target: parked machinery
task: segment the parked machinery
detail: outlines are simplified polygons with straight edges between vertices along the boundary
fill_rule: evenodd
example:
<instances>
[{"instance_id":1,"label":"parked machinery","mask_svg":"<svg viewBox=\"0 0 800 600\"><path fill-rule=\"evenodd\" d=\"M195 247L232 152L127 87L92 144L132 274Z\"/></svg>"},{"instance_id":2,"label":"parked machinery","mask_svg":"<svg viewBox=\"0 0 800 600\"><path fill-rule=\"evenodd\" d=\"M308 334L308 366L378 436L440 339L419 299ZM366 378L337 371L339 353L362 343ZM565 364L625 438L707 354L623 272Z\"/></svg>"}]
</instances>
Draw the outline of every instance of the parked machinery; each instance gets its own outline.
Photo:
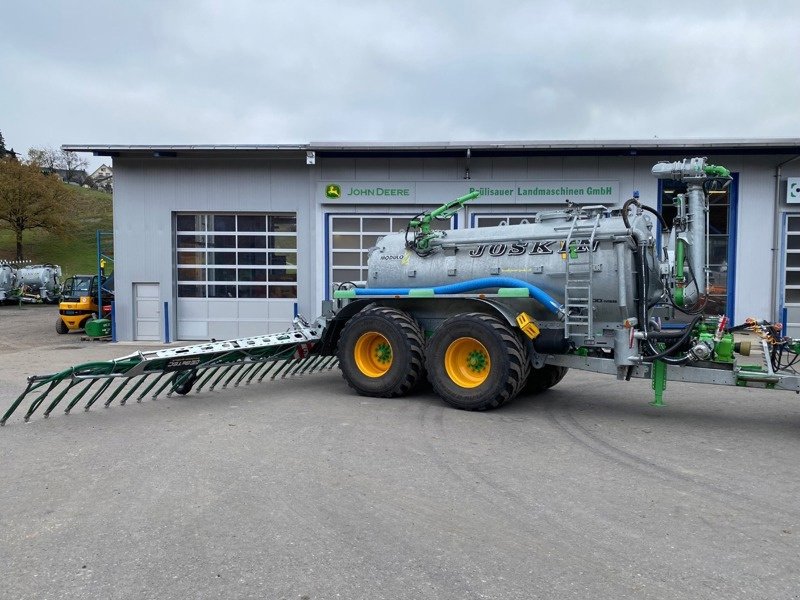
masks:
<instances>
[{"instance_id":1,"label":"parked machinery","mask_svg":"<svg viewBox=\"0 0 800 600\"><path fill-rule=\"evenodd\" d=\"M4 302L12 296L16 287L17 273L16 269L9 265L0 263L0 303Z\"/></svg>"},{"instance_id":2,"label":"parked machinery","mask_svg":"<svg viewBox=\"0 0 800 600\"><path fill-rule=\"evenodd\" d=\"M61 289L61 300L59 304L59 314L55 327L58 334L66 334L71 331L85 329L90 321L109 314L111 309L110 304L113 299L113 279L100 276L102 284L102 296L105 300L104 305L101 310L98 304L98 275L76 275L66 279Z\"/></svg>"},{"instance_id":3,"label":"parked machinery","mask_svg":"<svg viewBox=\"0 0 800 600\"><path fill-rule=\"evenodd\" d=\"M410 393L426 378L443 401L460 409L481 410L498 407L522 392L537 392L556 385L570 368L614 375L617 379L652 378L656 405L661 405L668 372L673 380L713 384L778 388L800 392L800 379L791 366L800 358L800 341L782 337L779 325L751 319L732 327L725 315L704 315L707 286L705 211L708 191L731 182L728 170L697 158L654 165L655 177L685 182L688 191L676 197L677 216L671 224L634 194L619 211L600 206L576 206L537 215L531 224L445 231L432 229L435 220L446 220L479 193L468 194L411 220L405 232L383 237L369 253L367 281L342 285L313 324L298 317L291 332L132 354L116 361L80 365L52 375L29 377L28 386L0 420L3 424L26 397L34 396L24 417L28 419L54 390L60 390L44 411L47 416L74 389L67 412L87 395L86 410L102 397L106 406L122 394L122 404L139 391L138 400L149 395L184 393L305 373L339 366L347 383L359 394L392 398ZM763 364L739 365L734 354L748 355L749 342L734 342L734 332L746 329L756 334L763 356ZM690 321L680 330L662 330L661 321L680 312ZM663 228L664 247L658 247L657 226Z\"/></svg>"},{"instance_id":4,"label":"parked machinery","mask_svg":"<svg viewBox=\"0 0 800 600\"><path fill-rule=\"evenodd\" d=\"M24 302L41 302L54 303L58 301L62 271L60 266L51 264L31 265L20 267L17 271L17 283L20 299Z\"/></svg>"}]
</instances>

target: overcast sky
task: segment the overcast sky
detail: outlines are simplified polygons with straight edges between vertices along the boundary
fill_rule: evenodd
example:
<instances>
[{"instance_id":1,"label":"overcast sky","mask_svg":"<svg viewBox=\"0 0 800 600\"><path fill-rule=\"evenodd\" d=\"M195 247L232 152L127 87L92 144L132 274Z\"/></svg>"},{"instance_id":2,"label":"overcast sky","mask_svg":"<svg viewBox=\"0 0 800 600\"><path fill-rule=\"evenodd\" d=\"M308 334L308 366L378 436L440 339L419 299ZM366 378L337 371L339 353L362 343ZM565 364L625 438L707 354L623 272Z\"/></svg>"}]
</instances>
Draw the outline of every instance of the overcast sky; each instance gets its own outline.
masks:
<instances>
[{"instance_id":1,"label":"overcast sky","mask_svg":"<svg viewBox=\"0 0 800 600\"><path fill-rule=\"evenodd\" d=\"M284 1L73 1L4 1L0 13L0 128L8 145L22 152L33 146L58 146L64 143L149 144L303 143L317 141L439 141L709 137L800 137L800 3L795 0L750 2L534 1Z\"/></svg>"}]
</instances>

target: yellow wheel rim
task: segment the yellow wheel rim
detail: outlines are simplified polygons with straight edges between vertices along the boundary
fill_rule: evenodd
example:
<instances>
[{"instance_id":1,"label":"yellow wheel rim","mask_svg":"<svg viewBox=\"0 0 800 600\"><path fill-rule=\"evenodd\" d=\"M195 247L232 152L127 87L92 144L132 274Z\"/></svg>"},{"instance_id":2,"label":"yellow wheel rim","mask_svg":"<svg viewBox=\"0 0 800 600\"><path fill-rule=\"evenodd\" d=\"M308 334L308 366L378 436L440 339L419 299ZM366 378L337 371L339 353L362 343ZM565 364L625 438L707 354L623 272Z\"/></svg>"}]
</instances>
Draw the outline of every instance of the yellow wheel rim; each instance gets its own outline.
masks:
<instances>
[{"instance_id":1,"label":"yellow wheel rim","mask_svg":"<svg viewBox=\"0 0 800 600\"><path fill-rule=\"evenodd\" d=\"M354 357L356 365L361 373L371 378L378 378L384 375L391 367L393 359L392 347L386 337L376 332L368 332L361 335L356 342L354 348Z\"/></svg>"},{"instance_id":2,"label":"yellow wheel rim","mask_svg":"<svg viewBox=\"0 0 800 600\"><path fill-rule=\"evenodd\" d=\"M472 337L462 337L453 341L446 350L444 361L446 371L450 379L459 386L465 388L474 388L485 382L489 375L491 368L491 363L488 351L482 343Z\"/></svg>"}]
</instances>

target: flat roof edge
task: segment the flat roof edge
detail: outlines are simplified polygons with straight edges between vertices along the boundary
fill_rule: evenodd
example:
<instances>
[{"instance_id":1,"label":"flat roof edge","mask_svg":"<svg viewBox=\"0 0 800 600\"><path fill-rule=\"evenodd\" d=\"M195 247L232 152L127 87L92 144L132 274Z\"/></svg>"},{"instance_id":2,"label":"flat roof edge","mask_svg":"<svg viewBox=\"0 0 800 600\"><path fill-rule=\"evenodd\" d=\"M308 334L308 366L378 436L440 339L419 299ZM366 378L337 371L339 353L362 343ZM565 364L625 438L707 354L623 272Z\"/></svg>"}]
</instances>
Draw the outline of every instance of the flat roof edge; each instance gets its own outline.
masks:
<instances>
[{"instance_id":1,"label":"flat roof edge","mask_svg":"<svg viewBox=\"0 0 800 600\"><path fill-rule=\"evenodd\" d=\"M593 150L603 151L616 150L680 150L685 148L708 149L774 150L800 148L800 138L706 138L627 140L565 140L418 142L311 142L303 144L222 144L200 145L168 145L63 144L61 149L76 152L90 152L98 154L149 153L163 152L167 153L250 152L266 153L319 151L324 152L376 152L428 152L432 153L474 150L483 152Z\"/></svg>"}]
</instances>

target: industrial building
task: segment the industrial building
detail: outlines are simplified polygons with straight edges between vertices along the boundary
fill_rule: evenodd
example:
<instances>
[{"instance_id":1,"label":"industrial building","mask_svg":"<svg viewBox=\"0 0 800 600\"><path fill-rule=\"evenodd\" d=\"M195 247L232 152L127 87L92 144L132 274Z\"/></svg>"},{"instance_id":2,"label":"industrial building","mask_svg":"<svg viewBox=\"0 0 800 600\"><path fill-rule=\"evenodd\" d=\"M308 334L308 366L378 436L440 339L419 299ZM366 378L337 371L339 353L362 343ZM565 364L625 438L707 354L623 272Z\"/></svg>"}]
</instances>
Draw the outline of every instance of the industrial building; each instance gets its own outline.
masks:
<instances>
[{"instance_id":1,"label":"industrial building","mask_svg":"<svg viewBox=\"0 0 800 600\"><path fill-rule=\"evenodd\" d=\"M657 181L649 171L655 162L701 156L731 169L734 179L726 189L712 191L709 212L709 310L724 312L737 322L749 316L785 321L790 334L800 336L800 139L781 139L419 143L316 143L288 145L171 146L67 145L63 149L112 158L114 174L115 329L118 340L198 340L236 338L286 329L295 314L315 317L335 286L343 282L366 280L366 254L380 236L404 229L409 218L476 189L482 195L440 228L467 228L520 223L542 211L563 208L569 203L619 207L637 190L644 202L668 215L679 186Z\"/></svg>"}]
</instances>

